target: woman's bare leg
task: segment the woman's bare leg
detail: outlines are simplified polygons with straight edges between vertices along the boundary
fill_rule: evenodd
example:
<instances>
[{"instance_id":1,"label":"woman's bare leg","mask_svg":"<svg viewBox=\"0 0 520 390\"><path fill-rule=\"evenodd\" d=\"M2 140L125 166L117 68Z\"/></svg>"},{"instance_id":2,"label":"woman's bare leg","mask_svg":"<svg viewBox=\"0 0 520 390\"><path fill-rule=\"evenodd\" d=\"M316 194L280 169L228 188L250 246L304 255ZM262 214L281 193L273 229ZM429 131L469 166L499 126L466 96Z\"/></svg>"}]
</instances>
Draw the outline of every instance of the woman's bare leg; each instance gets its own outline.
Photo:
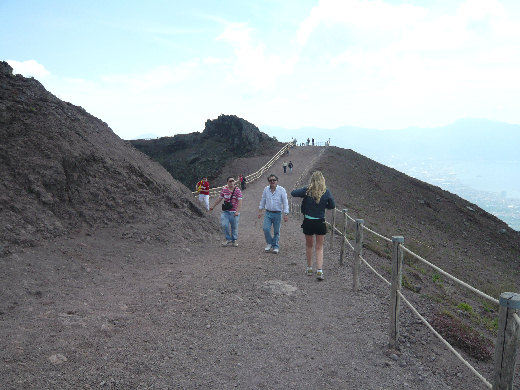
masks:
<instances>
[{"instance_id":1,"label":"woman's bare leg","mask_svg":"<svg viewBox=\"0 0 520 390\"><path fill-rule=\"evenodd\" d=\"M317 269L322 269L323 263L323 245L325 236L323 235L316 235L316 265ZM312 246L311 249L312 251Z\"/></svg>"},{"instance_id":2,"label":"woman's bare leg","mask_svg":"<svg viewBox=\"0 0 520 390\"><path fill-rule=\"evenodd\" d=\"M312 258L313 240L313 236L311 235L305 235L306 241L306 253L307 265L308 267L312 267Z\"/></svg>"}]
</instances>

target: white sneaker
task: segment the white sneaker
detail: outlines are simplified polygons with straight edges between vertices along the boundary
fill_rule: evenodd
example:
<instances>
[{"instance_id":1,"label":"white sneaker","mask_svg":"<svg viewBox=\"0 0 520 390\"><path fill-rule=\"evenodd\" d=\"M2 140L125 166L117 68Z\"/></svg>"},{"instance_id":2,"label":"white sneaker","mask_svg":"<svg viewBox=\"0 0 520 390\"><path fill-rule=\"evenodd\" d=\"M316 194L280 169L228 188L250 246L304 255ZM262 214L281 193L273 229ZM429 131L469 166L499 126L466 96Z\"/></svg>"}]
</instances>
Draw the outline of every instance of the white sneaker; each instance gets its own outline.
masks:
<instances>
[{"instance_id":1,"label":"white sneaker","mask_svg":"<svg viewBox=\"0 0 520 390\"><path fill-rule=\"evenodd\" d=\"M269 244L265 247L265 252L269 252L271 250L272 246L273 245Z\"/></svg>"},{"instance_id":2,"label":"white sneaker","mask_svg":"<svg viewBox=\"0 0 520 390\"><path fill-rule=\"evenodd\" d=\"M274 248L272 252L274 253L272 254L278 254L279 252L279 248Z\"/></svg>"},{"instance_id":3,"label":"white sneaker","mask_svg":"<svg viewBox=\"0 0 520 390\"><path fill-rule=\"evenodd\" d=\"M226 247L232 244L232 241L224 241L222 244L223 247Z\"/></svg>"},{"instance_id":4,"label":"white sneaker","mask_svg":"<svg viewBox=\"0 0 520 390\"><path fill-rule=\"evenodd\" d=\"M232 241L232 246L234 247L238 247L238 242L236 241Z\"/></svg>"}]
</instances>

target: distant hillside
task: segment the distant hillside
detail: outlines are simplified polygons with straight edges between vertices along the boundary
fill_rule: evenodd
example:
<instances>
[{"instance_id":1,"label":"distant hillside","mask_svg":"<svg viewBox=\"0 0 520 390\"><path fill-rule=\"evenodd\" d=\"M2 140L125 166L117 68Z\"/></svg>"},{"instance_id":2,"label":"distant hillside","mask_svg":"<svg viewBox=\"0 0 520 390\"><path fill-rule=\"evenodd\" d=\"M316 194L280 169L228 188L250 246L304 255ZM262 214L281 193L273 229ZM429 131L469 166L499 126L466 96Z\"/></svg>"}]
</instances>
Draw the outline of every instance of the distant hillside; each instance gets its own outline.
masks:
<instances>
[{"instance_id":1,"label":"distant hillside","mask_svg":"<svg viewBox=\"0 0 520 390\"><path fill-rule=\"evenodd\" d=\"M164 216L166 224L175 222L179 226L184 225L185 235L198 233L199 220L206 217L188 189L169 175L159 164L155 163L114 134L107 124L89 114L80 107L61 101L50 93L36 80L13 75L11 67L5 62L0 63L0 255L8 253L16 246L34 245L48 238L112 224L133 223L158 220ZM208 232L217 227L207 222ZM165 228L163 234L172 234L173 229Z\"/></svg>"},{"instance_id":2,"label":"distant hillside","mask_svg":"<svg viewBox=\"0 0 520 390\"><path fill-rule=\"evenodd\" d=\"M520 125L499 122L482 119L463 119L446 126L427 128L412 128L393 130L380 130L350 126L344 126L333 129L310 127L293 130L270 126L266 126L262 129L269 134L276 134L280 140L289 140L295 137L301 143L309 137L314 138L318 141L324 141L330 138L332 145L353 149L361 153L373 156L401 155L408 158L434 158L440 160L454 159L463 160L473 159L484 160L508 159L513 160L519 160L518 149L520 142Z\"/></svg>"},{"instance_id":3,"label":"distant hillside","mask_svg":"<svg viewBox=\"0 0 520 390\"><path fill-rule=\"evenodd\" d=\"M338 209L347 208L352 217L364 219L368 227L388 237L399 235L405 236L405 245L444 269L496 297L500 291L520 291L520 233L508 227L504 222L475 205L457 196L432 185L413 178L352 151L330 146L314 167L323 171L329 187L335 196ZM365 237L371 248L389 254L382 241L367 233Z\"/></svg>"},{"instance_id":4,"label":"distant hillside","mask_svg":"<svg viewBox=\"0 0 520 390\"><path fill-rule=\"evenodd\" d=\"M273 156L283 145L261 131L254 125L243 119L233 115L220 115L216 120L206 120L205 128L202 133L179 134L172 137L166 137L150 140L134 140L130 141L133 146L164 166L172 176L190 188L194 187L198 180L203 176L208 176L211 181L220 175L225 164L234 159L242 157L249 157L268 154Z\"/></svg>"},{"instance_id":5,"label":"distant hillside","mask_svg":"<svg viewBox=\"0 0 520 390\"><path fill-rule=\"evenodd\" d=\"M412 128L397 130L379 130L345 126L335 129L307 128L292 130L266 126L262 129L269 134L276 134L279 139L288 140L295 136L299 142L311 137L322 142L330 138L332 145L350 149L421 180L440 186L444 189L463 197L501 218L517 230L520 230L520 155L518 151L520 144L520 125L497 122L483 119L464 119L443 127L429 128Z\"/></svg>"}]
</instances>

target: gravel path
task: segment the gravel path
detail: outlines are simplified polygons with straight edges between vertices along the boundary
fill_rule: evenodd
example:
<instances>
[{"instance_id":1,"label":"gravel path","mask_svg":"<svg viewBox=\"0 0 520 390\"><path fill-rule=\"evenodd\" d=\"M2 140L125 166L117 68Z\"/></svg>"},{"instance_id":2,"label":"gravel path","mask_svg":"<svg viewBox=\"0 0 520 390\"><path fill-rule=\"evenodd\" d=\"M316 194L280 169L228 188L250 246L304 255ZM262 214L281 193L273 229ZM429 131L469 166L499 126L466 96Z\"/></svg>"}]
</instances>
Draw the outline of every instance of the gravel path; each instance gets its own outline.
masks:
<instances>
[{"instance_id":1,"label":"gravel path","mask_svg":"<svg viewBox=\"0 0 520 390\"><path fill-rule=\"evenodd\" d=\"M215 234L210 242L197 241L196 234L183 241L164 239L165 231L158 232L160 221L154 226L136 224L101 230L90 235L63 238L1 259L0 350L0 387L7 389L250 389L481 389L485 388L403 308L401 352L388 350L388 289L363 266L361 272L361 289L354 293L351 288L350 251L345 266L338 265L338 243L332 251L327 237L324 267L326 279L323 283L305 275L305 251L300 217L293 215L282 225L280 254L263 253L264 239L257 213L261 191L267 183L266 177L249 184L245 192L239 230L239 248L221 248L222 234ZM321 148L304 147L290 153L295 167L292 175L282 173L281 162L271 170L280 177L279 184L290 190ZM365 252L366 260L381 261L375 255ZM211 219L220 217L216 209Z\"/></svg>"}]
</instances>

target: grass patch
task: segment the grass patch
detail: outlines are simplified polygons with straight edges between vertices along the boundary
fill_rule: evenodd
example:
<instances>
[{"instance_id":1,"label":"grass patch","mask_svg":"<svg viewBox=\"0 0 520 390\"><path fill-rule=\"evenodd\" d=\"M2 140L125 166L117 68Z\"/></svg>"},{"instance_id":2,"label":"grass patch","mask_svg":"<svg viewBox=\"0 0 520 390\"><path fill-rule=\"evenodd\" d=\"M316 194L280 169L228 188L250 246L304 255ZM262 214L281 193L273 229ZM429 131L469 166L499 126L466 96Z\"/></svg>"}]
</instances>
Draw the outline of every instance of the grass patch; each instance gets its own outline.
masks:
<instances>
[{"instance_id":1,"label":"grass patch","mask_svg":"<svg viewBox=\"0 0 520 390\"><path fill-rule=\"evenodd\" d=\"M464 311L468 313L473 313L473 308L469 304L462 302L457 305L457 308Z\"/></svg>"},{"instance_id":2,"label":"grass patch","mask_svg":"<svg viewBox=\"0 0 520 390\"><path fill-rule=\"evenodd\" d=\"M432 247L424 243L415 240L411 238L409 238L405 246L411 251L417 255L427 260L434 251ZM404 257L404 261L406 264L411 266L420 261L417 258L405 252Z\"/></svg>"},{"instance_id":3,"label":"grass patch","mask_svg":"<svg viewBox=\"0 0 520 390\"><path fill-rule=\"evenodd\" d=\"M481 317L481 320L487 330L491 332L496 336L498 332L498 317L492 318L485 317Z\"/></svg>"},{"instance_id":4,"label":"grass patch","mask_svg":"<svg viewBox=\"0 0 520 390\"><path fill-rule=\"evenodd\" d=\"M492 357L492 342L484 337L480 333L466 325L461 321L446 311L443 311L436 314L431 322L433 327L452 345L461 349L477 360L484 361L489 361Z\"/></svg>"},{"instance_id":5,"label":"grass patch","mask_svg":"<svg viewBox=\"0 0 520 390\"><path fill-rule=\"evenodd\" d=\"M444 297L439 295L423 294L422 296L427 298L436 303L441 304L445 302L445 298Z\"/></svg>"},{"instance_id":6,"label":"grass patch","mask_svg":"<svg viewBox=\"0 0 520 390\"><path fill-rule=\"evenodd\" d=\"M432 276L432 279L434 283L442 284L440 283L442 283L442 279L440 274L436 273L435 272Z\"/></svg>"},{"instance_id":7,"label":"grass patch","mask_svg":"<svg viewBox=\"0 0 520 390\"><path fill-rule=\"evenodd\" d=\"M391 254L390 249L389 251L383 243L383 245L377 242L366 242L365 244L364 242L364 247L382 258L391 259Z\"/></svg>"}]
</instances>

